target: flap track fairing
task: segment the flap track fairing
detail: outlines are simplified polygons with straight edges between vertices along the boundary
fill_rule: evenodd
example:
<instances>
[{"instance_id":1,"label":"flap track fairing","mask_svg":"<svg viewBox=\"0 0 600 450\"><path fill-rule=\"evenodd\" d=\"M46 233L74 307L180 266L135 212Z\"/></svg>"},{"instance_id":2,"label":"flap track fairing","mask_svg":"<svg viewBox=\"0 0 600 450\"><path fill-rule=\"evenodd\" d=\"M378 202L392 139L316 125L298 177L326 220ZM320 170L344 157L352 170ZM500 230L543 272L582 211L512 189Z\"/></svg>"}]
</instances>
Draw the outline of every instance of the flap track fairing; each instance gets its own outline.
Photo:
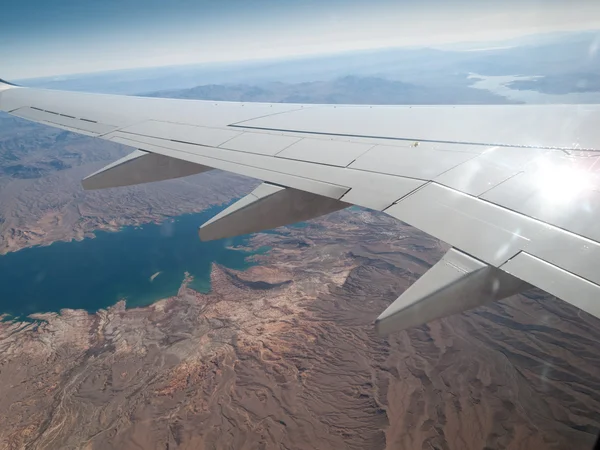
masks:
<instances>
[{"instance_id":1,"label":"flap track fairing","mask_svg":"<svg viewBox=\"0 0 600 450\"><path fill-rule=\"evenodd\" d=\"M188 176L211 170L211 168L186 161L158 154L146 152L141 150L137 150L127 156L116 161L82 180L82 185L85 190L91 190L127 186Z\"/></svg>"},{"instance_id":2,"label":"flap track fairing","mask_svg":"<svg viewBox=\"0 0 600 450\"><path fill-rule=\"evenodd\" d=\"M424 324L430 321L468 310L498 300L514 295L532 287L516 277L452 248L445 255L442 259L412 285L379 316L375 323L378 333L384 335L393 331L399 331Z\"/></svg>"},{"instance_id":3,"label":"flap track fairing","mask_svg":"<svg viewBox=\"0 0 600 450\"><path fill-rule=\"evenodd\" d=\"M241 199L201 226L199 232L201 240L206 241L232 237L257 232L307 220L345 208L351 205L334 199L294 189L267 183L263 183L251 193Z\"/></svg>"}]
</instances>

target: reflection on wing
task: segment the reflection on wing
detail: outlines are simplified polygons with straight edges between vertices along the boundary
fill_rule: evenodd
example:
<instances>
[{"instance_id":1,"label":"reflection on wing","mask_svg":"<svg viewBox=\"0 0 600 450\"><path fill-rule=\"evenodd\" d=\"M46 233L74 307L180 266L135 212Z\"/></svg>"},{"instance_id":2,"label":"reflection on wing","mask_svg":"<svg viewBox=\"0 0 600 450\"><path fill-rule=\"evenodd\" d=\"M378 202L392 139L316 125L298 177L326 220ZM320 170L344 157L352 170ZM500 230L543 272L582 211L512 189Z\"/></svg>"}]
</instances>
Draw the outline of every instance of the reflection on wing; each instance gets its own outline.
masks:
<instances>
[{"instance_id":1,"label":"reflection on wing","mask_svg":"<svg viewBox=\"0 0 600 450\"><path fill-rule=\"evenodd\" d=\"M140 150L83 181L86 188L117 186L173 178L216 168L260 179L266 183L200 228L201 238L210 239L257 231L325 214L352 204L385 212L450 244L454 249L383 313L377 325L382 332L409 327L513 294L532 284L600 318L600 230L597 225L600 218L600 105L389 106L336 106L195 101L74 93L23 88L0 83L0 109L29 120L130 146Z\"/></svg>"}]
</instances>

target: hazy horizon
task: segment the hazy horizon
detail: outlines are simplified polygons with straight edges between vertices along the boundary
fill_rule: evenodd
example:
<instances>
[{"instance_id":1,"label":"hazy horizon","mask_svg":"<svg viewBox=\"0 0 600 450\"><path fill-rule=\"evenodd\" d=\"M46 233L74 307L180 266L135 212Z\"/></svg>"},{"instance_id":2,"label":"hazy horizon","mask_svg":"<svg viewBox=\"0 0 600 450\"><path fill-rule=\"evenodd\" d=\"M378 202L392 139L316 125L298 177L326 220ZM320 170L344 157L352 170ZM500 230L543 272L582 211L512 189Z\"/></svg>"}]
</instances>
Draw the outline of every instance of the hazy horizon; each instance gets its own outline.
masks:
<instances>
[{"instance_id":1,"label":"hazy horizon","mask_svg":"<svg viewBox=\"0 0 600 450\"><path fill-rule=\"evenodd\" d=\"M224 62L253 61L333 54L349 51L401 47L431 47L470 42L493 42L555 32L594 30L600 29L600 5L584 0L560 1L517 0L479 2L428 0L376 0L326 1L306 0L300 3L260 0L251 4L238 0L226 4L201 1L180 0L166 4L157 0L145 1L133 0L83 4L70 0L60 0L50 3L32 0L4 7L0 19L0 59L2 66L0 77L12 80L135 69Z\"/></svg>"}]
</instances>

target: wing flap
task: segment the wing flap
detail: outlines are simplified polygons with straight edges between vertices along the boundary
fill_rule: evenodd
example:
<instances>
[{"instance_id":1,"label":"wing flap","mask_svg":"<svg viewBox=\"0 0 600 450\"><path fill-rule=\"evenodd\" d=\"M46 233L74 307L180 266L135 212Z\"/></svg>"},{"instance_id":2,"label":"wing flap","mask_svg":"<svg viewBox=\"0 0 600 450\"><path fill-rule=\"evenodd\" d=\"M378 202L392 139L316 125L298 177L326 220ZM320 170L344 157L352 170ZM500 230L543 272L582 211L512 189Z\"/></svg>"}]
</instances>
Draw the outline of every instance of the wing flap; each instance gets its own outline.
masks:
<instances>
[{"instance_id":1,"label":"wing flap","mask_svg":"<svg viewBox=\"0 0 600 450\"><path fill-rule=\"evenodd\" d=\"M595 316L600 318L600 286L527 253L521 252L501 267L503 271L514 275L558 297Z\"/></svg>"},{"instance_id":2,"label":"wing flap","mask_svg":"<svg viewBox=\"0 0 600 450\"><path fill-rule=\"evenodd\" d=\"M519 173L487 191L482 198L495 204L568 230L597 242L600 241L600 231L596 217L600 217L600 156L596 153L575 157L562 154L549 155L532 162Z\"/></svg>"},{"instance_id":3,"label":"wing flap","mask_svg":"<svg viewBox=\"0 0 600 450\"><path fill-rule=\"evenodd\" d=\"M519 170L514 168L504 167L494 164L481 158L475 158L456 166L441 174L435 178L435 182L473 196L479 196L515 175Z\"/></svg>"},{"instance_id":4,"label":"wing flap","mask_svg":"<svg viewBox=\"0 0 600 450\"><path fill-rule=\"evenodd\" d=\"M430 183L385 210L385 212L430 234L495 267L499 267L522 251L524 251L594 283L600 284L600 273L597 269L600 265L600 244L593 241L483 200L434 183Z\"/></svg>"},{"instance_id":5,"label":"wing flap","mask_svg":"<svg viewBox=\"0 0 600 450\"><path fill-rule=\"evenodd\" d=\"M498 267L528 244L528 238L523 235L526 217L508 213L496 206L434 183L430 183L388 208L385 212L426 232L435 236L472 255L477 255L482 261Z\"/></svg>"}]
</instances>

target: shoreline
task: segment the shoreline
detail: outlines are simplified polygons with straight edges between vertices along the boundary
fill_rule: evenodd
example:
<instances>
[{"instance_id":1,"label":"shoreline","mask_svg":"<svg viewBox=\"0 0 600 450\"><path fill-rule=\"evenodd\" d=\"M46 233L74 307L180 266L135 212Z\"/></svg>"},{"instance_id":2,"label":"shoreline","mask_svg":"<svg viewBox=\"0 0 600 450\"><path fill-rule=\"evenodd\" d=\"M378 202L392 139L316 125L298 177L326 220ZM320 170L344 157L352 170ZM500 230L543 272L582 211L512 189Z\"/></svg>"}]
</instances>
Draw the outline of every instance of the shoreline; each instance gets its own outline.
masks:
<instances>
[{"instance_id":1,"label":"shoreline","mask_svg":"<svg viewBox=\"0 0 600 450\"><path fill-rule=\"evenodd\" d=\"M199 292L205 292L209 289L210 265L215 262L231 269L245 269L257 264L253 257L253 247L246 238L237 238L232 247L231 241L200 242L197 235L197 226L220 209L219 205L196 213L187 213L142 225L135 224L122 227L118 233L102 230L97 232L94 239L66 242L56 242L47 246L32 247L0 256L0 297L0 312L11 314L15 317L26 317L32 313L57 312L64 308L81 309L91 312L110 306L124 297L131 306L147 305L176 293L185 272L194 273L197 284L192 286Z\"/></svg>"}]
</instances>

